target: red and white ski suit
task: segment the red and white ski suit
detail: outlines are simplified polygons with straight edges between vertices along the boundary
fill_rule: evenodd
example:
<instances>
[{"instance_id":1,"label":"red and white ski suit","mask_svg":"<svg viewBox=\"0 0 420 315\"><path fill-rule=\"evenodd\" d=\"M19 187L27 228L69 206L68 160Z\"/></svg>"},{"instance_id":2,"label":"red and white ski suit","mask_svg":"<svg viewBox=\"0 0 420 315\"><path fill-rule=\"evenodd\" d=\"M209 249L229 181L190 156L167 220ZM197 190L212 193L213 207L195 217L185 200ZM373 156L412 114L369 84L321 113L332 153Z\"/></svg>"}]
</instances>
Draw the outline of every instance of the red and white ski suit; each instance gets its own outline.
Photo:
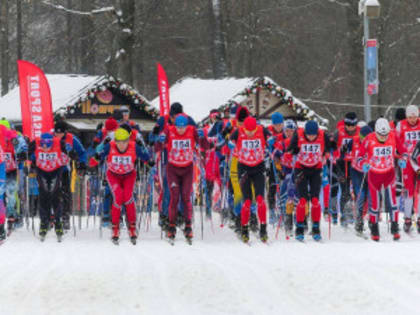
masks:
<instances>
[{"instance_id":1,"label":"red and white ski suit","mask_svg":"<svg viewBox=\"0 0 420 315\"><path fill-rule=\"evenodd\" d=\"M370 167L368 174L368 184L371 201L371 206L369 210L370 216L370 222L377 223L379 216L380 195L382 186L385 190L385 200L389 201L389 205L392 221L398 221L398 213L396 197L396 186L395 159L397 155L396 148L396 141L394 133L391 132L385 142L378 141L376 133L372 133L367 136L362 143L359 156L364 157L364 163L368 163Z\"/></svg>"}]
</instances>

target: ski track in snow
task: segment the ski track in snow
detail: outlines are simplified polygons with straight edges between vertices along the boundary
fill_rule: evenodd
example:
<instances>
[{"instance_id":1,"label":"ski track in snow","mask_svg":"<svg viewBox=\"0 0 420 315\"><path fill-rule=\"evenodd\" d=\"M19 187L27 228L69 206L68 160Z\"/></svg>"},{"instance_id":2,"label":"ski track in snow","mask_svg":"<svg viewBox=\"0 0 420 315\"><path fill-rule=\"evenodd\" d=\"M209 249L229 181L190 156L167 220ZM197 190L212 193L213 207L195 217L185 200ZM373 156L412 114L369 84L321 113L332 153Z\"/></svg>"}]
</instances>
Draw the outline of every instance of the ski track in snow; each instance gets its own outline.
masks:
<instances>
[{"instance_id":1,"label":"ski track in snow","mask_svg":"<svg viewBox=\"0 0 420 315\"><path fill-rule=\"evenodd\" d=\"M211 233L210 222L205 222L204 241L201 240L199 220L196 220L195 239L192 246L188 245L179 230L174 247L161 239L155 216L149 232L142 231L136 247L129 242L127 231L123 228L120 246L111 244L109 230L105 230L103 238L99 238L99 230L91 225L89 229L83 228L74 239L72 232L66 234L62 243L57 243L53 231L48 233L46 240L42 243L24 228L16 231L0 248L0 314L166 314L236 314L240 315L271 314L400 314L417 313L420 306L420 252L420 236L409 237L403 233L400 242L393 242L385 224L381 223L381 241L377 243L356 237L350 225L348 231L333 225L331 241L327 239L327 223L323 222L322 228L324 243L317 243L307 234L305 243L299 243L292 239L286 241L280 230L278 241L274 238L275 230L270 227L270 245L262 244L252 234L250 247L241 243L228 228L217 228L219 218L216 213L214 221L215 233Z\"/></svg>"}]
</instances>

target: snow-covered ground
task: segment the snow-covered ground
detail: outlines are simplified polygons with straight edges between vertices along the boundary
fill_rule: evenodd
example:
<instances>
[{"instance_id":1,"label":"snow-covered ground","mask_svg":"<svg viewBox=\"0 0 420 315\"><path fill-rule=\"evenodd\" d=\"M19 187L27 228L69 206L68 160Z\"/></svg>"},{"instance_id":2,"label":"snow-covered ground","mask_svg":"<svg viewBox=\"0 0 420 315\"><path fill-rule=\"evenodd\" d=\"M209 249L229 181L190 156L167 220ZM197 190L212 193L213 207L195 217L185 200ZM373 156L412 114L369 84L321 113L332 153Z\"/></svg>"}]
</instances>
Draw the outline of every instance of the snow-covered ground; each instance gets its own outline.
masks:
<instances>
[{"instance_id":1,"label":"snow-covered ground","mask_svg":"<svg viewBox=\"0 0 420 315\"><path fill-rule=\"evenodd\" d=\"M215 219L213 234L209 222L205 223L204 241L200 236L199 223L195 228L196 239L191 247L185 243L180 232L175 246L171 247L167 242L160 239L160 231L154 222L148 232L142 231L137 246L131 245L124 229L121 244L117 247L109 241L110 231L106 230L103 239L99 238L98 228L84 228L78 232L76 239L71 233L66 235L63 243L57 243L53 232L49 233L43 244L24 228L15 232L0 248L0 314L166 314L337 314L416 314L420 308L420 237L402 235L400 242L393 242L382 223L382 242L376 243L356 237L352 230L344 231L339 227L333 227L331 241L327 235L327 223L322 223L324 243L316 243L307 236L307 242L303 244L292 240L286 241L282 233L277 241L270 227L271 244L267 245L259 243L253 235L250 247L239 242L228 228L221 229Z\"/></svg>"}]
</instances>

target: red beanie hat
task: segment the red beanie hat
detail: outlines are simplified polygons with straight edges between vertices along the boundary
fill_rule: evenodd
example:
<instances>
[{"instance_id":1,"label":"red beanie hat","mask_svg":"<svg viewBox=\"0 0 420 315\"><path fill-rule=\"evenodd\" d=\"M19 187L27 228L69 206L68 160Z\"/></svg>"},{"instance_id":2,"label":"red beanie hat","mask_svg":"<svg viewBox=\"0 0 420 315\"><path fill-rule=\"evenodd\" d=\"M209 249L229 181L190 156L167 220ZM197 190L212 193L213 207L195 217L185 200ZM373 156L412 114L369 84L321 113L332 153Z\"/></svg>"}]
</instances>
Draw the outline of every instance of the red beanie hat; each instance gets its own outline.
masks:
<instances>
[{"instance_id":1,"label":"red beanie hat","mask_svg":"<svg viewBox=\"0 0 420 315\"><path fill-rule=\"evenodd\" d=\"M244 128L248 131L254 131L256 129L257 125L256 119L254 117L250 116L249 116L245 119L244 124Z\"/></svg>"},{"instance_id":2,"label":"red beanie hat","mask_svg":"<svg viewBox=\"0 0 420 315\"><path fill-rule=\"evenodd\" d=\"M105 122L105 129L108 131L112 131L116 130L119 126L117 121L114 118L110 117L112 118L108 118Z\"/></svg>"}]
</instances>

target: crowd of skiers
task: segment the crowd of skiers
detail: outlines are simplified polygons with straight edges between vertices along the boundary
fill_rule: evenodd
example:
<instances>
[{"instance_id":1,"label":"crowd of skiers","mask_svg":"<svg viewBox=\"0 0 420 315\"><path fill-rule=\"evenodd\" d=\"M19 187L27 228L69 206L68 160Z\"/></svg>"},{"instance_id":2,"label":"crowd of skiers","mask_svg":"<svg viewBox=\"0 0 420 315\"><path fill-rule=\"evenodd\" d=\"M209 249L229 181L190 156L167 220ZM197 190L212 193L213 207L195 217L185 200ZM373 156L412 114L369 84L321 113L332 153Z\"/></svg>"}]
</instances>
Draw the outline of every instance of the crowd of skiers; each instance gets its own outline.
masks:
<instances>
[{"instance_id":1,"label":"crowd of skiers","mask_svg":"<svg viewBox=\"0 0 420 315\"><path fill-rule=\"evenodd\" d=\"M125 224L131 241L136 244L142 214L147 207L151 211L156 203L159 214L159 225L168 240L173 243L178 229L182 229L185 238L190 244L193 238L194 204L204 205L206 219L211 220L214 213L219 213L223 224L227 223L243 242L248 242L252 231L265 243L268 239L267 226L272 225L277 231L283 228L287 238L293 237L302 242L308 229L315 241L321 240L321 220L323 215L328 225L340 223L344 228L353 223L357 235L364 236L364 220L368 222L371 240L380 240L379 221L387 221L394 240L400 239L399 212L404 214L403 232L411 233L413 222L420 234L420 221L417 217L419 204L420 176L420 123L418 106L412 105L397 110L395 120L390 122L385 117L369 122L359 121L354 111L347 113L330 134L314 120L299 123L291 119L286 119L279 113L273 113L270 126L264 126L243 107L238 104L223 111L212 110L205 125L200 129L191 117L185 114L181 104L173 103L168 117L159 117L153 130L146 135L135 122L129 119L129 109L123 106L116 117L111 117L98 126L94 141L87 150L75 135L68 132L64 121L56 121L54 130L31 141L20 134L4 119L0 121L0 241L23 224L24 219L40 213L39 238L44 240L49 230L53 227L60 242L64 231L71 229L72 201L72 173L76 172L82 177L89 172L90 205L100 205L101 227L111 226L112 241L118 245L121 227ZM398 180L403 181L398 200L396 184Z\"/></svg>"}]
</instances>

